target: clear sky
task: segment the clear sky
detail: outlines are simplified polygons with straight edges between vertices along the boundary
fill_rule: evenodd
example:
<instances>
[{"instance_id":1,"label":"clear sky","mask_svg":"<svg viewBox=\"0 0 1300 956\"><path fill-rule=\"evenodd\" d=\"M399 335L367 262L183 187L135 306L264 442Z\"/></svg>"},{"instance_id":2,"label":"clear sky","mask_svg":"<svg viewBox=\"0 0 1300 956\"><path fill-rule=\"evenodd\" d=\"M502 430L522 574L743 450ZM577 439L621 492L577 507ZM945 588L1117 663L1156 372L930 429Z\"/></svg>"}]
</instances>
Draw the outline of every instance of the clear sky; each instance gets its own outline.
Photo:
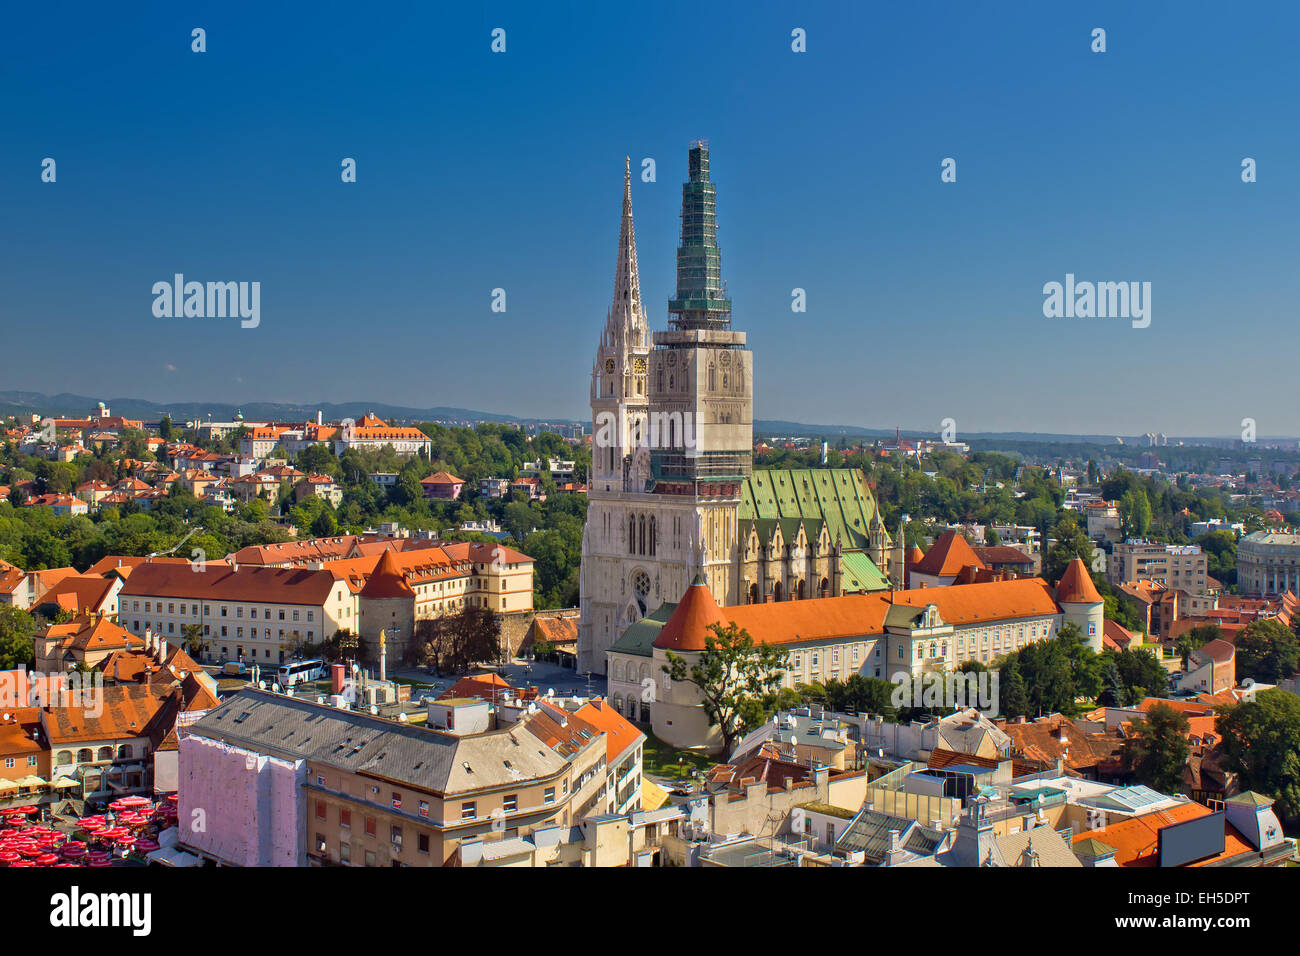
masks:
<instances>
[{"instance_id":1,"label":"clear sky","mask_svg":"<svg viewBox=\"0 0 1300 956\"><path fill-rule=\"evenodd\" d=\"M1300 59L1293 48L1300 17L1294 4L1131 3L687 3L314 4L294 14L267 3L15 4L0 28L0 387L172 401L358 401L457 406L528 416L586 417L590 365L612 291L624 157L656 159L657 182L633 184L642 291L655 329L665 326L689 140L710 139L725 279L754 354L757 418L935 430L950 416L960 433L1001 430L1232 435L1252 416L1261 435L1300 434L1294 369L1300 214ZM243 330L236 319L155 318L151 287L178 272L193 280L261 282L261 326ZM1151 282L1151 327L1135 330L1126 319L1043 317L1043 283L1082 280ZM357 159L357 183L340 182L342 158ZM191 28L207 30L207 53L191 53ZM1241 182L1242 158L1257 160L1258 182ZM943 158L957 160L957 182L939 181ZM806 289L807 312L790 311L792 288ZM43 158L56 159L57 182L41 183ZM807 53L791 52L792 29L806 30ZM1106 29L1106 53L1091 52L1093 27ZM492 54L490 32L506 30L506 53ZM506 289L507 312L490 311L495 287Z\"/></svg>"}]
</instances>

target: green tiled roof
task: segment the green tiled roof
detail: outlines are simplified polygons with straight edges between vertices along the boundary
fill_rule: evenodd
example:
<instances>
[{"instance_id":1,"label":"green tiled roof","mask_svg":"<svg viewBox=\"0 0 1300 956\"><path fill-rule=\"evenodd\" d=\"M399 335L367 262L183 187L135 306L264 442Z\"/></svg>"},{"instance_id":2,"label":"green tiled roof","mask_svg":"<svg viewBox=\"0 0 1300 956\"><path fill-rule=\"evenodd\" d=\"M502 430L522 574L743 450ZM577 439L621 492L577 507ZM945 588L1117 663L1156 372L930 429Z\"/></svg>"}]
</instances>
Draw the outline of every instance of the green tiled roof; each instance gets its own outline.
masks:
<instances>
[{"instance_id":1,"label":"green tiled roof","mask_svg":"<svg viewBox=\"0 0 1300 956\"><path fill-rule=\"evenodd\" d=\"M658 609L629 626L619 639L610 647L609 651L647 657L653 656L653 643L677 606L676 603L664 602Z\"/></svg>"},{"instance_id":2,"label":"green tiled roof","mask_svg":"<svg viewBox=\"0 0 1300 956\"><path fill-rule=\"evenodd\" d=\"M807 533L814 538L821 526L810 526L809 521L824 521L832 543L838 538L846 550L861 550L867 546L870 525L877 512L876 504L862 472L857 469L756 469L743 485L739 513L740 520L804 519ZM782 521L782 534L788 533Z\"/></svg>"},{"instance_id":3,"label":"green tiled roof","mask_svg":"<svg viewBox=\"0 0 1300 956\"><path fill-rule=\"evenodd\" d=\"M840 556L840 572L843 591L848 592L862 590L871 591L888 590L890 585L886 577L864 552L851 552Z\"/></svg>"}]
</instances>

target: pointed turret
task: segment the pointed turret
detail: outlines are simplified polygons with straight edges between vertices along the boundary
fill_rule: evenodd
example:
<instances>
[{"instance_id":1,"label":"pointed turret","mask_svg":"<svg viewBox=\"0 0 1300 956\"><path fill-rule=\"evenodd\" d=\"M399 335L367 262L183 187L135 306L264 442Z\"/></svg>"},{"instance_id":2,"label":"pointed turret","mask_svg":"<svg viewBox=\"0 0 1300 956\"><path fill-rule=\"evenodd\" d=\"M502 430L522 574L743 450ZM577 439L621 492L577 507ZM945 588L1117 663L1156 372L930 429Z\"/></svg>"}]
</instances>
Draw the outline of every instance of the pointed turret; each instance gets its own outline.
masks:
<instances>
[{"instance_id":1,"label":"pointed turret","mask_svg":"<svg viewBox=\"0 0 1300 956\"><path fill-rule=\"evenodd\" d=\"M593 417L593 488L620 492L627 486L629 463L639 444L645 441L649 391L647 365L650 348L648 326L642 309L631 195L630 158L625 158L624 190L613 299L609 309L592 373L591 402Z\"/></svg>"},{"instance_id":2,"label":"pointed turret","mask_svg":"<svg viewBox=\"0 0 1300 956\"><path fill-rule=\"evenodd\" d=\"M644 347L648 345L646 321L642 310L631 194L630 157L625 157L625 180L613 299L607 318L606 335L609 346Z\"/></svg>"}]
</instances>

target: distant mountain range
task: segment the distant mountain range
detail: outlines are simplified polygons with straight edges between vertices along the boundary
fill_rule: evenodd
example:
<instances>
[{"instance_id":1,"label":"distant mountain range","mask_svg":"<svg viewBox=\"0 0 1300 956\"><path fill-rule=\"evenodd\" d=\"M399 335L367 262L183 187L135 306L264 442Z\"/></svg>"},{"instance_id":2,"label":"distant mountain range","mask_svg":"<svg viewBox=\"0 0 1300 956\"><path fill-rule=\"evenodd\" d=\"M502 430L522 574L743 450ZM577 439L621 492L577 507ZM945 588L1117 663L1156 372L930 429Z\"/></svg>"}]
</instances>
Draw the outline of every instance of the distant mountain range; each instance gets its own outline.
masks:
<instances>
[{"instance_id":1,"label":"distant mountain range","mask_svg":"<svg viewBox=\"0 0 1300 956\"><path fill-rule=\"evenodd\" d=\"M33 414L66 417L86 416L102 399L114 415L155 422L167 414L177 423L203 420L230 421L238 411L250 421L305 421L314 419L318 410L329 420L361 417L369 411L388 421L483 421L527 425L550 424L580 424L578 420L563 418L530 418L445 406L419 408L371 402L321 403L298 404L254 402L244 404L191 402L159 403L137 398L94 398L70 393L50 394L13 390L0 392L0 415ZM892 438L896 430L843 425L810 424L778 420L755 420L754 431L758 435L798 437L839 436L865 439ZM1062 444L1116 444L1115 434L1078 435L1026 432L959 433L958 440L969 442L1005 441ZM1224 437L1191 438L1170 436L1169 441L1214 446L1235 443ZM938 431L903 429L904 436L938 437ZM1124 436L1125 444L1142 444L1144 436Z\"/></svg>"}]
</instances>

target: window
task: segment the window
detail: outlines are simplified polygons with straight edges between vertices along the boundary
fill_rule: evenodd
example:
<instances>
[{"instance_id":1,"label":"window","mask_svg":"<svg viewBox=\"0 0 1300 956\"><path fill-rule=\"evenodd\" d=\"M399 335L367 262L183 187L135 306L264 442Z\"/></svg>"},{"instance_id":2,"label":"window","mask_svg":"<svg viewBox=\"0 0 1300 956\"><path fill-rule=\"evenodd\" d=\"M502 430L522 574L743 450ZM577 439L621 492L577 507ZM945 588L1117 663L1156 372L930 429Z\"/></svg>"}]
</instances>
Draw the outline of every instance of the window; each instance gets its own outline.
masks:
<instances>
[{"instance_id":1,"label":"window","mask_svg":"<svg viewBox=\"0 0 1300 956\"><path fill-rule=\"evenodd\" d=\"M376 858L374 852L367 850L364 857L365 866L370 867L374 867L376 864Z\"/></svg>"},{"instance_id":2,"label":"window","mask_svg":"<svg viewBox=\"0 0 1300 956\"><path fill-rule=\"evenodd\" d=\"M517 794L507 794L503 800L503 808L504 812L514 812L517 808Z\"/></svg>"},{"instance_id":3,"label":"window","mask_svg":"<svg viewBox=\"0 0 1300 956\"><path fill-rule=\"evenodd\" d=\"M392 806L395 809L400 810L402 806L401 794L397 792L392 792L391 798Z\"/></svg>"},{"instance_id":4,"label":"window","mask_svg":"<svg viewBox=\"0 0 1300 956\"><path fill-rule=\"evenodd\" d=\"M340 808L339 815L339 826L346 828L350 828L351 822L351 813L349 808Z\"/></svg>"},{"instance_id":5,"label":"window","mask_svg":"<svg viewBox=\"0 0 1300 956\"><path fill-rule=\"evenodd\" d=\"M555 802L555 787L548 787L544 792L544 804L551 804Z\"/></svg>"},{"instance_id":6,"label":"window","mask_svg":"<svg viewBox=\"0 0 1300 956\"><path fill-rule=\"evenodd\" d=\"M461 814L461 820L467 820L473 819L477 816L475 800L462 803Z\"/></svg>"},{"instance_id":7,"label":"window","mask_svg":"<svg viewBox=\"0 0 1300 956\"><path fill-rule=\"evenodd\" d=\"M402 840L402 828L398 825L392 825L390 831L391 840L394 845L400 847Z\"/></svg>"},{"instance_id":8,"label":"window","mask_svg":"<svg viewBox=\"0 0 1300 956\"><path fill-rule=\"evenodd\" d=\"M365 819L365 834L372 837L376 835L376 821L374 817L366 816Z\"/></svg>"},{"instance_id":9,"label":"window","mask_svg":"<svg viewBox=\"0 0 1300 956\"><path fill-rule=\"evenodd\" d=\"M339 855L340 861L345 863L350 862L350 845L346 843L340 843L339 850Z\"/></svg>"},{"instance_id":10,"label":"window","mask_svg":"<svg viewBox=\"0 0 1300 956\"><path fill-rule=\"evenodd\" d=\"M430 845L429 834L422 833L418 835L418 851L427 855L430 851Z\"/></svg>"},{"instance_id":11,"label":"window","mask_svg":"<svg viewBox=\"0 0 1300 956\"><path fill-rule=\"evenodd\" d=\"M318 800L316 803L316 817L319 819L326 819L326 805L324 801Z\"/></svg>"},{"instance_id":12,"label":"window","mask_svg":"<svg viewBox=\"0 0 1300 956\"><path fill-rule=\"evenodd\" d=\"M429 802L421 800L418 805L419 815L424 818L428 818L429 814Z\"/></svg>"}]
</instances>

